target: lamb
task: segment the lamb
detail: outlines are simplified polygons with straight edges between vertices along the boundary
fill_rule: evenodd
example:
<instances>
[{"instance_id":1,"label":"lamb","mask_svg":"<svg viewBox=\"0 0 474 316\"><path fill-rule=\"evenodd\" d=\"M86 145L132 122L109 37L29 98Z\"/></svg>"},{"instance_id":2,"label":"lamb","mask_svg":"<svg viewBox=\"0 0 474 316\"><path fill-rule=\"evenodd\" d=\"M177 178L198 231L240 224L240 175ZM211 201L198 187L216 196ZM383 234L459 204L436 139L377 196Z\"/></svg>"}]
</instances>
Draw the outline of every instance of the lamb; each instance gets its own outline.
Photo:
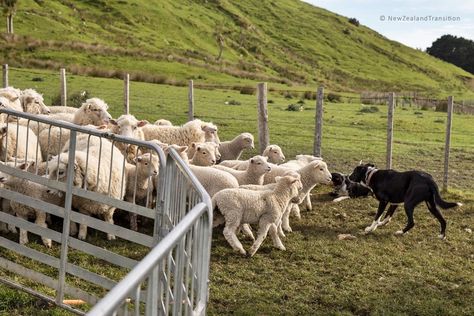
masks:
<instances>
[{"instance_id":1,"label":"lamb","mask_svg":"<svg viewBox=\"0 0 474 316\"><path fill-rule=\"evenodd\" d=\"M142 206L147 206L147 199L151 199L151 193L153 190L153 177L158 176L159 166L159 162L156 156L150 154L146 154L142 156L139 156L135 159L136 165L126 164L126 188L124 200ZM137 219L137 213L130 213L130 229L136 231L138 230Z\"/></svg>"},{"instance_id":2,"label":"lamb","mask_svg":"<svg viewBox=\"0 0 474 316\"><path fill-rule=\"evenodd\" d=\"M204 143L193 143L191 147L193 153L191 158L190 163L197 166L210 166L215 164L220 157L219 147L217 144L210 142ZM189 158L189 151L188 156Z\"/></svg>"},{"instance_id":3,"label":"lamb","mask_svg":"<svg viewBox=\"0 0 474 316\"><path fill-rule=\"evenodd\" d=\"M75 111L72 123L79 125L89 125L89 124L97 126L107 124L112 117L107 111L109 106L102 100L98 98L91 98L86 100L86 102L82 104L80 108Z\"/></svg>"},{"instance_id":4,"label":"lamb","mask_svg":"<svg viewBox=\"0 0 474 316\"><path fill-rule=\"evenodd\" d=\"M268 162L275 164L282 163L285 159L285 157L281 149L278 145L268 145L262 154L262 156L268 157ZM243 161L237 160L225 160L220 163L220 165L221 165L232 168L238 170L244 170L247 168L248 164L248 160Z\"/></svg>"},{"instance_id":5,"label":"lamb","mask_svg":"<svg viewBox=\"0 0 474 316\"><path fill-rule=\"evenodd\" d=\"M87 158L87 152L83 150L87 145L87 137L82 139L78 139L77 148L75 154L73 185L77 187L86 187L86 190L108 195L113 198L119 199L123 199L124 193L121 187L127 183L122 183L123 165L123 156L119 150L108 140L102 138L102 150L95 143L89 146L89 155ZM77 196L73 196L71 205L82 213L87 215L94 214L103 216L105 221L113 224L113 216L115 207L87 199ZM55 162L48 165L48 173L50 179L57 179L62 182L66 182L66 172L68 164L68 157L69 153L65 152L52 159ZM78 238L85 241L87 234L87 224L80 223ZM114 235L107 233L108 240L116 239ZM100 168L98 168L99 158L100 154ZM111 185L109 189L109 176ZM111 159L113 151L113 160Z\"/></svg>"},{"instance_id":6,"label":"lamb","mask_svg":"<svg viewBox=\"0 0 474 316\"><path fill-rule=\"evenodd\" d=\"M205 142L215 142L213 143L219 144L220 142L217 132L218 131L217 126L210 122L203 122L202 124L202 128L205 133Z\"/></svg>"},{"instance_id":7,"label":"lamb","mask_svg":"<svg viewBox=\"0 0 474 316\"><path fill-rule=\"evenodd\" d=\"M170 120L163 119L159 119L154 122L154 125L161 126L173 126L172 122L168 121Z\"/></svg>"},{"instance_id":8,"label":"lamb","mask_svg":"<svg viewBox=\"0 0 474 316\"><path fill-rule=\"evenodd\" d=\"M221 142L219 145L219 150L221 154L221 161L228 160L238 160L240 157L244 149L254 149L254 138L252 134L248 133L243 133L232 139L234 140Z\"/></svg>"},{"instance_id":9,"label":"lamb","mask_svg":"<svg viewBox=\"0 0 474 316\"><path fill-rule=\"evenodd\" d=\"M116 120L111 119L109 124L111 132L123 136L140 140L145 140L144 135L142 129L142 127L149 123L145 120L138 121L133 115L127 114L129 115L122 115ZM115 142L115 144L121 151L127 159L128 162L133 162L137 153L137 146L125 143L119 142Z\"/></svg>"},{"instance_id":10,"label":"lamb","mask_svg":"<svg viewBox=\"0 0 474 316\"><path fill-rule=\"evenodd\" d=\"M271 167L267 162L267 157L257 155L250 159L248 167L245 171L233 169L218 165L212 167L214 168L225 171L233 175L238 181L239 185L252 184L263 184L264 176L271 171Z\"/></svg>"},{"instance_id":11,"label":"lamb","mask_svg":"<svg viewBox=\"0 0 474 316\"><path fill-rule=\"evenodd\" d=\"M21 92L20 96L20 100L22 107L22 111L33 114L49 114L50 110L44 103L43 96L33 89L26 89Z\"/></svg>"},{"instance_id":12,"label":"lamb","mask_svg":"<svg viewBox=\"0 0 474 316\"><path fill-rule=\"evenodd\" d=\"M182 126L157 126L152 124L148 124L143 127L143 129L145 140L151 140L155 139L164 143L180 145L181 146L191 146L192 142L201 143L206 142L206 132L212 129L206 123L199 120L195 120L188 122ZM215 131L213 132L217 135Z\"/></svg>"},{"instance_id":13,"label":"lamb","mask_svg":"<svg viewBox=\"0 0 474 316\"><path fill-rule=\"evenodd\" d=\"M247 254L237 237L236 232L238 228L245 224L259 224L257 238L249 250L249 255L253 256L256 252L266 237L269 231L275 247L282 250L286 250L279 237L277 231L277 225L286 207L290 200L298 195L298 191L302 188L302 184L298 178L289 176L278 177L274 190L255 191L251 190L238 188L234 189L226 189L219 192L212 198L212 203L214 210L218 210L225 218L225 227L223 232L224 236L233 249L240 252L243 256Z\"/></svg>"},{"instance_id":14,"label":"lamb","mask_svg":"<svg viewBox=\"0 0 474 316\"><path fill-rule=\"evenodd\" d=\"M0 89L0 106L3 107L14 110L19 111L23 111L20 99L21 91L12 87L6 87L8 88L4 88ZM0 123L5 123L7 119L8 115L6 114L1 114L0 117ZM9 117L10 122L11 121L16 119L12 117Z\"/></svg>"},{"instance_id":15,"label":"lamb","mask_svg":"<svg viewBox=\"0 0 474 316\"><path fill-rule=\"evenodd\" d=\"M9 161L16 159L21 160L35 160L42 161L41 149L36 136L31 129L23 126L12 123L8 124L0 124L0 139L1 143L0 148L0 160Z\"/></svg>"}]
</instances>

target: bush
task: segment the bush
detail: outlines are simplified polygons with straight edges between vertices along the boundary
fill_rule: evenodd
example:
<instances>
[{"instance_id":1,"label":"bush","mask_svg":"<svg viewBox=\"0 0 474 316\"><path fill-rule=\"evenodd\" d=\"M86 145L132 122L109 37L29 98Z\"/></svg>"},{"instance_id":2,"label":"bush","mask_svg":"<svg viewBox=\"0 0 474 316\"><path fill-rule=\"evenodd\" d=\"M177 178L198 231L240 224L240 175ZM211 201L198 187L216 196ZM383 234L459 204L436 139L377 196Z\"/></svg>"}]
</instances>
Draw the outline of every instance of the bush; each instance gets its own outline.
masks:
<instances>
[{"instance_id":1,"label":"bush","mask_svg":"<svg viewBox=\"0 0 474 316\"><path fill-rule=\"evenodd\" d=\"M69 95L67 99L67 106L79 108L87 99L91 98L91 94L87 91L83 91L81 92L75 92ZM52 105L61 105L61 96L60 94L55 97L54 97L52 101Z\"/></svg>"},{"instance_id":2,"label":"bush","mask_svg":"<svg viewBox=\"0 0 474 316\"><path fill-rule=\"evenodd\" d=\"M358 27L360 24L360 22L355 18L349 18L348 22Z\"/></svg>"},{"instance_id":3,"label":"bush","mask_svg":"<svg viewBox=\"0 0 474 316\"><path fill-rule=\"evenodd\" d=\"M255 88L251 86L245 86L240 88L240 94L243 94L252 95L256 93L256 88Z\"/></svg>"},{"instance_id":4,"label":"bush","mask_svg":"<svg viewBox=\"0 0 474 316\"><path fill-rule=\"evenodd\" d=\"M359 112L364 113L374 113L379 112L379 108L376 106L364 106L364 108L363 106Z\"/></svg>"},{"instance_id":5,"label":"bush","mask_svg":"<svg viewBox=\"0 0 474 316\"><path fill-rule=\"evenodd\" d=\"M299 100L297 103L297 104L304 105L305 103L305 101L303 100Z\"/></svg>"},{"instance_id":6,"label":"bush","mask_svg":"<svg viewBox=\"0 0 474 316\"><path fill-rule=\"evenodd\" d=\"M33 77L31 80L35 82L41 82L45 80L41 77Z\"/></svg>"},{"instance_id":7,"label":"bush","mask_svg":"<svg viewBox=\"0 0 474 316\"><path fill-rule=\"evenodd\" d=\"M231 105L241 105L241 102L234 100L229 100L231 101L227 101L226 104Z\"/></svg>"},{"instance_id":8,"label":"bush","mask_svg":"<svg viewBox=\"0 0 474 316\"><path fill-rule=\"evenodd\" d=\"M341 101L341 95L333 93L328 93L327 96L327 100L330 102L336 103L340 103Z\"/></svg>"},{"instance_id":9,"label":"bush","mask_svg":"<svg viewBox=\"0 0 474 316\"><path fill-rule=\"evenodd\" d=\"M303 95L303 98L309 100L315 100L316 98L316 93L312 91L305 91Z\"/></svg>"},{"instance_id":10,"label":"bush","mask_svg":"<svg viewBox=\"0 0 474 316\"><path fill-rule=\"evenodd\" d=\"M304 109L304 108L303 104L297 103L295 104L289 104L286 109L288 111L303 111Z\"/></svg>"},{"instance_id":11,"label":"bush","mask_svg":"<svg viewBox=\"0 0 474 316\"><path fill-rule=\"evenodd\" d=\"M344 34L349 35L351 34L349 29L344 29L343 32Z\"/></svg>"},{"instance_id":12,"label":"bush","mask_svg":"<svg viewBox=\"0 0 474 316\"><path fill-rule=\"evenodd\" d=\"M274 100L270 99L266 102L269 104L273 104L274 102Z\"/></svg>"}]
</instances>

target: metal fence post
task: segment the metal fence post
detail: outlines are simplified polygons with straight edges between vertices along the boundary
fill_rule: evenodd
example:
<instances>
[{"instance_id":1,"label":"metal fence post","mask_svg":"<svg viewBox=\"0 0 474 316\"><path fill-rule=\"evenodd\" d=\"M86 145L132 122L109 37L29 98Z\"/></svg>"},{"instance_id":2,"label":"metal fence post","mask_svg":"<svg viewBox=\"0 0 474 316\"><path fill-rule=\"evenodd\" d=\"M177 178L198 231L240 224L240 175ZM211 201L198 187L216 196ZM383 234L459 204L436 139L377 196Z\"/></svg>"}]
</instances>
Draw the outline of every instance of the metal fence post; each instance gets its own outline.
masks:
<instances>
[{"instance_id":1,"label":"metal fence post","mask_svg":"<svg viewBox=\"0 0 474 316\"><path fill-rule=\"evenodd\" d=\"M66 72L65 68L61 68L60 71L60 75L61 93L61 106L67 106L67 96L66 77Z\"/></svg>"},{"instance_id":2,"label":"metal fence post","mask_svg":"<svg viewBox=\"0 0 474 316\"><path fill-rule=\"evenodd\" d=\"M392 163L393 141L393 124L394 116L393 118L394 113L395 101L395 95L393 92L388 94L388 105L387 126L387 142L386 163L386 169L391 169L392 167Z\"/></svg>"},{"instance_id":3,"label":"metal fence post","mask_svg":"<svg viewBox=\"0 0 474 316\"><path fill-rule=\"evenodd\" d=\"M257 83L257 96L258 106L257 104L258 112L258 127L259 145L260 153L264 153L263 152L269 144L268 116L267 105L267 83Z\"/></svg>"},{"instance_id":4,"label":"metal fence post","mask_svg":"<svg viewBox=\"0 0 474 316\"><path fill-rule=\"evenodd\" d=\"M2 64L3 78L3 88L5 88L9 86L8 79L8 64L4 64L3 66Z\"/></svg>"},{"instance_id":5,"label":"metal fence post","mask_svg":"<svg viewBox=\"0 0 474 316\"><path fill-rule=\"evenodd\" d=\"M129 96L130 80L130 76L127 72L124 77L124 114L129 114Z\"/></svg>"},{"instance_id":6,"label":"metal fence post","mask_svg":"<svg viewBox=\"0 0 474 316\"><path fill-rule=\"evenodd\" d=\"M194 120L194 93L193 80L189 80L188 100L188 121L190 121Z\"/></svg>"},{"instance_id":7,"label":"metal fence post","mask_svg":"<svg viewBox=\"0 0 474 316\"><path fill-rule=\"evenodd\" d=\"M448 100L447 114L446 137L445 144L444 167L443 190L443 191L447 191L448 187L448 180L449 164L450 146L451 138L452 118L454 101L454 97L449 95Z\"/></svg>"},{"instance_id":8,"label":"metal fence post","mask_svg":"<svg viewBox=\"0 0 474 316\"><path fill-rule=\"evenodd\" d=\"M321 151L322 135L323 113L323 105L324 91L324 87L320 86L317 90L316 106L315 121L315 128L314 143L313 152L314 156L321 157L322 152Z\"/></svg>"}]
</instances>

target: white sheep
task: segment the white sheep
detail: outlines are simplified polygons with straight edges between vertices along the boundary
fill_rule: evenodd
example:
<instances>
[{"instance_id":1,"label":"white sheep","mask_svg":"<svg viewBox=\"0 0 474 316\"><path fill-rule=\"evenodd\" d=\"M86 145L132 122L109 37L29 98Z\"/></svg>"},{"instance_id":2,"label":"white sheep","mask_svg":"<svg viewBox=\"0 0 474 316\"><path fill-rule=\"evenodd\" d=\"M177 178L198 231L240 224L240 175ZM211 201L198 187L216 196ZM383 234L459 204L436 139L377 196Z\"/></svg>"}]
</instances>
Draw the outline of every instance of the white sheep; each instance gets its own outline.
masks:
<instances>
[{"instance_id":1,"label":"white sheep","mask_svg":"<svg viewBox=\"0 0 474 316\"><path fill-rule=\"evenodd\" d=\"M254 138L252 134L248 133L242 133L230 141L224 141L219 144L219 150L221 154L221 161L228 160L238 160L240 157L244 149L254 149Z\"/></svg>"},{"instance_id":2,"label":"white sheep","mask_svg":"<svg viewBox=\"0 0 474 316\"><path fill-rule=\"evenodd\" d=\"M262 154L262 156L268 157L268 162L275 164L279 164L285 160L285 157L279 145L268 145ZM238 170L244 170L247 168L249 160L240 161L242 160L225 160L220 163L220 165L221 165L232 168Z\"/></svg>"},{"instance_id":3,"label":"white sheep","mask_svg":"<svg viewBox=\"0 0 474 316\"><path fill-rule=\"evenodd\" d=\"M5 88L0 88L0 106L5 108L14 110L19 111L23 111L20 99L21 91L12 87ZM16 117L9 116L2 113L0 116L0 123L5 123L8 117L9 121L16 121Z\"/></svg>"},{"instance_id":4,"label":"white sheep","mask_svg":"<svg viewBox=\"0 0 474 316\"><path fill-rule=\"evenodd\" d=\"M217 133L219 131L218 130L217 126L210 122L202 122L202 128L205 133L205 142L215 142L213 143L219 144L220 142L220 140Z\"/></svg>"},{"instance_id":5,"label":"white sheep","mask_svg":"<svg viewBox=\"0 0 474 316\"><path fill-rule=\"evenodd\" d=\"M274 190L269 190L257 191L239 188L233 189L226 189L219 192L212 198L212 204L215 210L217 210L225 217L225 227L223 232L224 236L234 250L238 251L243 255L247 254L236 235L236 231L244 224L258 224L259 226L257 237L249 251L250 256L254 255L266 237L269 231L275 247L282 250L286 250L278 235L277 226L287 205L291 199L297 196L302 184L298 178L290 176L285 177L279 177Z\"/></svg>"},{"instance_id":6,"label":"white sheep","mask_svg":"<svg viewBox=\"0 0 474 316\"><path fill-rule=\"evenodd\" d=\"M38 139L32 130L20 125L11 123L9 124L0 124L0 160L4 161L19 160L25 160L43 161L40 144L38 144Z\"/></svg>"},{"instance_id":7,"label":"white sheep","mask_svg":"<svg viewBox=\"0 0 474 316\"><path fill-rule=\"evenodd\" d=\"M211 142L207 142L205 143L193 143L191 147L188 150L188 157L191 158L189 162L194 165L201 166L210 166L215 164L220 157L219 147L218 144ZM192 155L189 154L189 151L192 151Z\"/></svg>"},{"instance_id":8,"label":"white sheep","mask_svg":"<svg viewBox=\"0 0 474 316\"><path fill-rule=\"evenodd\" d=\"M112 119L109 121L109 125L110 131L116 134L127 137L132 138L139 140L145 140L144 134L142 130L142 127L149 123L145 120L137 120L134 115L126 114L122 115L116 120ZM121 150L122 154L126 157L128 162L133 162L138 152L138 149L136 145L131 145L126 143L118 142L113 143Z\"/></svg>"},{"instance_id":9,"label":"white sheep","mask_svg":"<svg viewBox=\"0 0 474 316\"><path fill-rule=\"evenodd\" d=\"M148 124L143 127L143 129L145 140L151 140L155 139L168 144L173 144L190 147L193 142L198 143L202 143L206 141L206 130L210 129L207 123L197 120L192 121L188 122L182 126L159 126L152 124Z\"/></svg>"},{"instance_id":10,"label":"white sheep","mask_svg":"<svg viewBox=\"0 0 474 316\"><path fill-rule=\"evenodd\" d=\"M86 186L87 190L107 195L113 198L123 200L124 194L121 189L122 185L126 185L126 183L122 183L123 167L123 156L120 151L108 140L102 139L102 149L95 144L89 146L89 154L87 167L86 169L87 152L80 149L87 147L87 138L81 139L78 138L77 149L75 153L73 185L77 187L82 187ZM99 215L103 216L105 221L113 224L113 215L116 207L105 204L77 196L73 196L72 202L72 206L84 214L91 215ZM48 166L49 179L57 179L62 182L66 182L66 172L68 164L68 157L69 153L66 152L52 158L52 162ZM87 224L80 223L78 238L82 240L86 239L87 233ZM113 234L107 233L108 240L116 239ZM109 193L109 178L111 184ZM100 157L100 169L99 166L99 155Z\"/></svg>"},{"instance_id":11,"label":"white sheep","mask_svg":"<svg viewBox=\"0 0 474 316\"><path fill-rule=\"evenodd\" d=\"M21 91L20 100L22 107L23 111L28 113L35 114L49 114L50 110L44 103L43 96L33 89L26 89Z\"/></svg>"},{"instance_id":12,"label":"white sheep","mask_svg":"<svg viewBox=\"0 0 474 316\"><path fill-rule=\"evenodd\" d=\"M135 204L147 207L147 198L151 203L152 194L154 186L153 181L154 176L156 181L159 169L159 162L157 156L149 154L143 154L145 155L136 157L135 161L136 165L126 163L126 188L124 200ZM137 213L130 213L130 228L135 231L138 231L137 218Z\"/></svg>"},{"instance_id":13,"label":"white sheep","mask_svg":"<svg viewBox=\"0 0 474 316\"><path fill-rule=\"evenodd\" d=\"M173 126L172 122L168 120L164 119L159 119L154 122L154 125L161 126Z\"/></svg>"},{"instance_id":14,"label":"white sheep","mask_svg":"<svg viewBox=\"0 0 474 316\"><path fill-rule=\"evenodd\" d=\"M218 165L212 167L214 168L225 171L229 173L235 177L240 185L251 184L263 184L264 176L270 172L271 172L271 168L267 161L267 157L257 155L250 159L248 166L246 170L237 170L222 166Z\"/></svg>"},{"instance_id":15,"label":"white sheep","mask_svg":"<svg viewBox=\"0 0 474 316\"><path fill-rule=\"evenodd\" d=\"M51 115L52 114L65 113L74 114L77 110L77 108L68 106L51 106L49 107Z\"/></svg>"},{"instance_id":16,"label":"white sheep","mask_svg":"<svg viewBox=\"0 0 474 316\"><path fill-rule=\"evenodd\" d=\"M107 124L112 117L108 112L108 105L102 100L98 98L91 98L86 100L76 112L75 110L74 117L72 123L79 125L89 125L89 124L97 126Z\"/></svg>"}]
</instances>

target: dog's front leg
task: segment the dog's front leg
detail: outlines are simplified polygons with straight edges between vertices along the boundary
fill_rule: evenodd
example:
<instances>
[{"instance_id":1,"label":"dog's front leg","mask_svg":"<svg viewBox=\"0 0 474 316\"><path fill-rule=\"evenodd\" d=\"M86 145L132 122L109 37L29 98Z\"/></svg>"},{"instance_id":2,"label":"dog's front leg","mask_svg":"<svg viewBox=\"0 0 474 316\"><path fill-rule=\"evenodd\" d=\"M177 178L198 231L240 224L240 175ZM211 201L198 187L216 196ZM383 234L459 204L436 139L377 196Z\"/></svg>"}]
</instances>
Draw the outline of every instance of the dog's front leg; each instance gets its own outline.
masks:
<instances>
[{"instance_id":1,"label":"dog's front leg","mask_svg":"<svg viewBox=\"0 0 474 316\"><path fill-rule=\"evenodd\" d=\"M373 231L381 224L379 221L379 219L383 213L388 203L389 202L381 201L380 200L377 212L375 216L374 220L371 225L365 228L365 232L368 233L372 232Z\"/></svg>"}]
</instances>

